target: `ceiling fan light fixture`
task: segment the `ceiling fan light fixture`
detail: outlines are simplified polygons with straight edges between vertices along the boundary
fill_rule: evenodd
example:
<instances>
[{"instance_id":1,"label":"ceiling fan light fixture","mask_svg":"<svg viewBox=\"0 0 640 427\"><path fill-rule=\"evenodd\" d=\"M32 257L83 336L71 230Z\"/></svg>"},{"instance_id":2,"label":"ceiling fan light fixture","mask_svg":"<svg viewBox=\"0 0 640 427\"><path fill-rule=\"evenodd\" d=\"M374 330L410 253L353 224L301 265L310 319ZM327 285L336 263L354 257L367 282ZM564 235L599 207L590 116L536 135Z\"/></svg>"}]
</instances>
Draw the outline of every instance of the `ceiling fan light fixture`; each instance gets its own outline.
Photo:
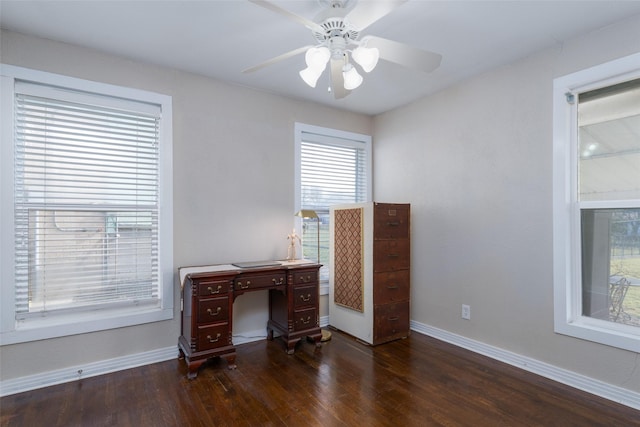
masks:
<instances>
[{"instance_id":1,"label":"ceiling fan light fixture","mask_svg":"<svg viewBox=\"0 0 640 427\"><path fill-rule=\"evenodd\" d=\"M315 68L310 66L300 71L299 74L303 81L308 85L313 88L315 88L318 80L325 68Z\"/></svg>"},{"instance_id":2,"label":"ceiling fan light fixture","mask_svg":"<svg viewBox=\"0 0 640 427\"><path fill-rule=\"evenodd\" d=\"M376 66L378 62L380 54L378 48L368 48L360 46L352 51L352 56L353 60L361 66L364 71L368 73L373 70Z\"/></svg>"},{"instance_id":3,"label":"ceiling fan light fixture","mask_svg":"<svg viewBox=\"0 0 640 427\"><path fill-rule=\"evenodd\" d=\"M343 68L344 89L349 90L353 90L357 88L361 85L363 81L363 77L359 74L355 68L351 63L347 63Z\"/></svg>"}]
</instances>

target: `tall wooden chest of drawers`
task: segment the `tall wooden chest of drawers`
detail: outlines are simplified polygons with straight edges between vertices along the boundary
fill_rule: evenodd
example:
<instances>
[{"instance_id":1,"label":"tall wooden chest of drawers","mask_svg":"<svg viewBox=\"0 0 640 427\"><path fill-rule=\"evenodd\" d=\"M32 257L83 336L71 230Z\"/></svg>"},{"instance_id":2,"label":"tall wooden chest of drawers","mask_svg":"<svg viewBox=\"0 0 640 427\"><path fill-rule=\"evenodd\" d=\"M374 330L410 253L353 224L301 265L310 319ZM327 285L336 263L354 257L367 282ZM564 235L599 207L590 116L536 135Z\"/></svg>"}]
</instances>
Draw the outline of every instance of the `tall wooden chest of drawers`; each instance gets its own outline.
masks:
<instances>
[{"instance_id":1,"label":"tall wooden chest of drawers","mask_svg":"<svg viewBox=\"0 0 640 427\"><path fill-rule=\"evenodd\" d=\"M370 202L335 206L330 209L330 254L329 325L352 335L365 343L376 345L408 336L410 331L410 205Z\"/></svg>"}]
</instances>

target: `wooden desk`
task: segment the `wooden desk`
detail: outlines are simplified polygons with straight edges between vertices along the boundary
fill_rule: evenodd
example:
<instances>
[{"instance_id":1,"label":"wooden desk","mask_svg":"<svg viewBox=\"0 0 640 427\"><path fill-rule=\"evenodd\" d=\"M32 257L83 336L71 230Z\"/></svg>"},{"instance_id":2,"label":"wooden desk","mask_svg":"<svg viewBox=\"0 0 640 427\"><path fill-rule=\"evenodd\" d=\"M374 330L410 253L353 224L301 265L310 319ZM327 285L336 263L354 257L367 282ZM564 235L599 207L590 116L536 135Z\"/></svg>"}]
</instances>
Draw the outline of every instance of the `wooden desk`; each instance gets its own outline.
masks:
<instances>
[{"instance_id":1,"label":"wooden desk","mask_svg":"<svg viewBox=\"0 0 640 427\"><path fill-rule=\"evenodd\" d=\"M182 288L182 300L181 335L178 342L180 357L185 359L188 366L188 378L192 379L196 377L200 366L210 357L224 357L227 361L229 369L235 369L236 350L232 340L233 303L236 297L247 292L262 290L269 290L269 319L267 325L267 339L274 340L274 332L280 336L286 345L286 351L290 354L294 353L296 344L304 337L311 337L315 342L316 346L320 346L321 332L319 325L319 264L301 261L282 261L276 265L242 268L230 264L199 267L184 267L179 269Z\"/></svg>"}]
</instances>

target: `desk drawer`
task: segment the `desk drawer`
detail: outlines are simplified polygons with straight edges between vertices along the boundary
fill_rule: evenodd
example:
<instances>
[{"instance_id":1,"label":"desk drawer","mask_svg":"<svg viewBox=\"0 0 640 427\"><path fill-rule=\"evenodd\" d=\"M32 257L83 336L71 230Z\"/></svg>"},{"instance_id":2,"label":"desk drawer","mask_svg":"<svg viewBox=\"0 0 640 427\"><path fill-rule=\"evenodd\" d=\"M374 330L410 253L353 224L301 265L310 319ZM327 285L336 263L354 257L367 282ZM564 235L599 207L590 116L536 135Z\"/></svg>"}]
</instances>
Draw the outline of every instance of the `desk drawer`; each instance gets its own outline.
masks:
<instances>
[{"instance_id":1,"label":"desk drawer","mask_svg":"<svg viewBox=\"0 0 640 427\"><path fill-rule=\"evenodd\" d=\"M308 286L300 286L294 287L294 309L299 307L310 306L316 306L318 301L318 290L316 284Z\"/></svg>"},{"instance_id":2,"label":"desk drawer","mask_svg":"<svg viewBox=\"0 0 640 427\"><path fill-rule=\"evenodd\" d=\"M234 289L237 291L243 291L267 288L272 288L276 286L284 286L286 283L286 274L282 272L262 275L242 275L234 280Z\"/></svg>"},{"instance_id":3,"label":"desk drawer","mask_svg":"<svg viewBox=\"0 0 640 427\"><path fill-rule=\"evenodd\" d=\"M229 325L227 321L223 323L198 327L197 346L197 351L202 351L232 344L230 342Z\"/></svg>"},{"instance_id":4,"label":"desk drawer","mask_svg":"<svg viewBox=\"0 0 640 427\"><path fill-rule=\"evenodd\" d=\"M317 327L317 312L315 307L306 309L294 311L294 325L294 331L299 331L312 328Z\"/></svg>"},{"instance_id":5,"label":"desk drawer","mask_svg":"<svg viewBox=\"0 0 640 427\"><path fill-rule=\"evenodd\" d=\"M316 284L318 281L318 269L313 269L315 270L297 271L293 272L293 285Z\"/></svg>"},{"instance_id":6,"label":"desk drawer","mask_svg":"<svg viewBox=\"0 0 640 427\"><path fill-rule=\"evenodd\" d=\"M208 296L228 294L230 287L230 280L199 280L195 281L198 287L198 295L202 297Z\"/></svg>"},{"instance_id":7,"label":"desk drawer","mask_svg":"<svg viewBox=\"0 0 640 427\"><path fill-rule=\"evenodd\" d=\"M229 295L215 298L200 299L198 302L198 323L200 324L224 321L228 321L229 315Z\"/></svg>"}]
</instances>

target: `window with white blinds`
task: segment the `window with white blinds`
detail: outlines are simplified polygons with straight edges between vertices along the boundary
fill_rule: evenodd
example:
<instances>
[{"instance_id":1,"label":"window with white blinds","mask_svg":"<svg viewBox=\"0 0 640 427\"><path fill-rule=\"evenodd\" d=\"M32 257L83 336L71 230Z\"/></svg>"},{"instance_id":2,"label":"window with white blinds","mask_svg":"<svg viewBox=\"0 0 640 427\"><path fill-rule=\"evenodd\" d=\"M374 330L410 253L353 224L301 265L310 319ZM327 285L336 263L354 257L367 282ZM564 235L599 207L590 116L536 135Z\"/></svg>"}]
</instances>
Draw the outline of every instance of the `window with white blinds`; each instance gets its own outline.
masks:
<instances>
[{"instance_id":1,"label":"window with white blinds","mask_svg":"<svg viewBox=\"0 0 640 427\"><path fill-rule=\"evenodd\" d=\"M315 219L304 219L302 225L303 257L319 261L324 265L321 271L321 280L328 280L329 250L329 207L333 205L369 201L371 197L371 136L306 125L297 124L296 128L298 183L297 188L299 209L312 209L318 214L320 229L320 254L318 258L317 231L318 224Z\"/></svg>"},{"instance_id":2,"label":"window with white blinds","mask_svg":"<svg viewBox=\"0 0 640 427\"><path fill-rule=\"evenodd\" d=\"M13 89L13 303L16 324L28 323L30 319L55 318L85 313L97 313L122 309L128 311L161 309L165 306L160 253L160 219L162 146L161 137L162 105L15 79Z\"/></svg>"}]
</instances>

